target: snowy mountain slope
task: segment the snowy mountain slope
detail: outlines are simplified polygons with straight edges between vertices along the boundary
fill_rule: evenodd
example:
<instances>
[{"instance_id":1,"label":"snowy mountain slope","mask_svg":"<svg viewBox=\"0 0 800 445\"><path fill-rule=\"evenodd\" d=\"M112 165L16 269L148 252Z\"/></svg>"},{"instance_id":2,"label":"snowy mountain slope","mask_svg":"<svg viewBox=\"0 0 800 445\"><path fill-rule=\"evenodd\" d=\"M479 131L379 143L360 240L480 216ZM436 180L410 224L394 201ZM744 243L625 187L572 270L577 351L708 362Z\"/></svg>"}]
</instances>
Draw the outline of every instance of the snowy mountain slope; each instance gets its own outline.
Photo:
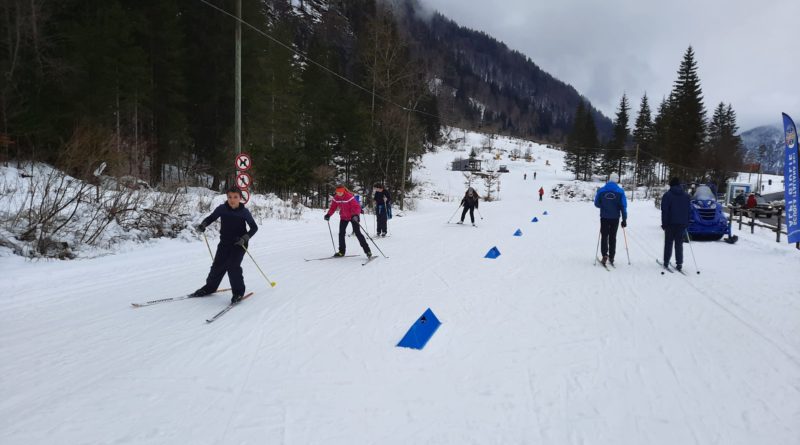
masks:
<instances>
[{"instance_id":1,"label":"snowy mountain slope","mask_svg":"<svg viewBox=\"0 0 800 445\"><path fill-rule=\"evenodd\" d=\"M200 286L211 261L203 244L167 239L141 249L99 259L29 263L17 257L0 257L0 394L0 444L99 443L138 444L321 443L568 444L795 443L800 439L800 293L791 279L800 261L796 251L775 243L770 233L742 234L738 244L698 243L692 245L702 274L696 276L688 247L686 264L691 276L660 275L655 261L662 244L659 215L651 201L631 201L627 237L632 265L627 266L623 233L619 234L616 270L609 272L593 264L598 229L597 212L589 202L538 201L534 191L572 180L561 168L561 152L533 145L534 163L502 159L512 172L502 176L500 201L481 204L476 228L445 223L463 195L463 175L444 169L456 155L465 155L482 137L469 134L465 145L427 155L414 178L430 189L414 211L389 221L390 238L376 240L388 256L361 268L359 258L304 263L304 259L333 253L322 211L308 211L301 221L267 220L251 243L251 251L277 288L270 288L247 257L244 278L256 295L210 326L203 321L226 304L227 294L131 310L129 302L184 294ZM422 351L394 347L414 320L429 306L444 323ZM521 145L515 140L493 142L500 151ZM503 254L494 261L482 257L494 245ZM348 253L361 253L354 238L348 238Z\"/></svg>"}]
</instances>

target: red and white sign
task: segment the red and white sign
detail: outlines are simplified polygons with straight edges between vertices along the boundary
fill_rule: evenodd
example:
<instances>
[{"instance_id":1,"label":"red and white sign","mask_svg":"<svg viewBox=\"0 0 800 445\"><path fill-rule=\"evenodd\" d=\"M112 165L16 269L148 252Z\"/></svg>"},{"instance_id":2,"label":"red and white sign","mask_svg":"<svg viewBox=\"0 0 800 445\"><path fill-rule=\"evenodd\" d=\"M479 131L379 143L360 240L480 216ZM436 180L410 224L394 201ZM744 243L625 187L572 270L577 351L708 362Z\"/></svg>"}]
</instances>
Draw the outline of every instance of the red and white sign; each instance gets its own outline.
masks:
<instances>
[{"instance_id":1,"label":"red and white sign","mask_svg":"<svg viewBox=\"0 0 800 445\"><path fill-rule=\"evenodd\" d=\"M244 190L249 188L252 183L252 178L249 174L244 172L241 172L237 175L236 182L238 188Z\"/></svg>"},{"instance_id":2,"label":"red and white sign","mask_svg":"<svg viewBox=\"0 0 800 445\"><path fill-rule=\"evenodd\" d=\"M242 194L242 198L241 202L244 204L245 204L249 201L250 197L250 192L247 190L240 190Z\"/></svg>"},{"instance_id":3,"label":"red and white sign","mask_svg":"<svg viewBox=\"0 0 800 445\"><path fill-rule=\"evenodd\" d=\"M243 153L239 153L235 158L235 165L238 171L245 171L249 170L252 166L252 160L249 154Z\"/></svg>"}]
</instances>

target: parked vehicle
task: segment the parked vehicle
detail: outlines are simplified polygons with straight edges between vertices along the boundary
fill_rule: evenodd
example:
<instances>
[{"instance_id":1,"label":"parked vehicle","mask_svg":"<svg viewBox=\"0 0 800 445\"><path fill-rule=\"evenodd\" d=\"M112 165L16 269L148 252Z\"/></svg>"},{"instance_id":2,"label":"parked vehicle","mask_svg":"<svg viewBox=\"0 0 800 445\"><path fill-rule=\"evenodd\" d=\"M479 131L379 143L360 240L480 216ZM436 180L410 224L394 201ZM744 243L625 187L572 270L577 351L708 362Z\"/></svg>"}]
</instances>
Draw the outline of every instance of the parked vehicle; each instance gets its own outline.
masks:
<instances>
[{"instance_id":1,"label":"parked vehicle","mask_svg":"<svg viewBox=\"0 0 800 445\"><path fill-rule=\"evenodd\" d=\"M705 238L715 240L719 240L725 235L729 233L729 226L727 217L723 211L723 207L716 201L714 193L709 186L701 185L696 188L694 195L691 197L690 206L690 223L687 231L692 238Z\"/></svg>"}]
</instances>

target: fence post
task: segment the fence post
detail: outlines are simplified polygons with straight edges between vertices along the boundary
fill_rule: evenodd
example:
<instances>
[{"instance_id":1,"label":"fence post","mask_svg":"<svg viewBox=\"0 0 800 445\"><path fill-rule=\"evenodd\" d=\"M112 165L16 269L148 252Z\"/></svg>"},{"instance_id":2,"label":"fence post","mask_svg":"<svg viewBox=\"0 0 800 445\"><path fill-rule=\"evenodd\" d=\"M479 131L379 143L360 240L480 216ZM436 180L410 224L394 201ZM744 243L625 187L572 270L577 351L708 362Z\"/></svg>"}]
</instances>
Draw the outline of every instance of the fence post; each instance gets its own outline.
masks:
<instances>
[{"instance_id":1,"label":"fence post","mask_svg":"<svg viewBox=\"0 0 800 445\"><path fill-rule=\"evenodd\" d=\"M743 230L742 229L743 209L739 209L739 231Z\"/></svg>"},{"instance_id":2,"label":"fence post","mask_svg":"<svg viewBox=\"0 0 800 445\"><path fill-rule=\"evenodd\" d=\"M782 209L778 207L777 213L777 217L776 236L776 242L780 243L780 237L782 225L781 222Z\"/></svg>"},{"instance_id":3,"label":"fence post","mask_svg":"<svg viewBox=\"0 0 800 445\"><path fill-rule=\"evenodd\" d=\"M755 220L755 212L751 210L750 212L749 210L749 215L751 219L750 223L751 233L752 234L754 234Z\"/></svg>"}]
</instances>

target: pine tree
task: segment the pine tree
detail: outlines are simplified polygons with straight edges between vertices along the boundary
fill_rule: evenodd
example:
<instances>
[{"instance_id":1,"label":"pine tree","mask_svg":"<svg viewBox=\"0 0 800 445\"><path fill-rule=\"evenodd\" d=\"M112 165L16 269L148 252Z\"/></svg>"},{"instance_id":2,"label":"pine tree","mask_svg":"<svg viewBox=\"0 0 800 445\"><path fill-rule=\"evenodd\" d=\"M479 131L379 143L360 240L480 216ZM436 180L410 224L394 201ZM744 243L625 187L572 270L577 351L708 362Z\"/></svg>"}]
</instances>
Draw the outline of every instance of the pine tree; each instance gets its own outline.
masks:
<instances>
[{"instance_id":1,"label":"pine tree","mask_svg":"<svg viewBox=\"0 0 800 445\"><path fill-rule=\"evenodd\" d=\"M654 125L651 118L651 111L646 93L644 94L640 103L640 106L633 133L633 140L637 147L639 154L639 159L636 168L636 184L643 182L643 178L651 178L654 165L654 160L646 154L652 150L655 134Z\"/></svg>"},{"instance_id":2,"label":"pine tree","mask_svg":"<svg viewBox=\"0 0 800 445\"><path fill-rule=\"evenodd\" d=\"M703 99L694 52L691 45L687 50L681 63L671 95L670 118L668 145L669 160L680 172L683 178L688 179L692 176L696 177L703 165L701 153L705 139L706 120Z\"/></svg>"},{"instance_id":3,"label":"pine tree","mask_svg":"<svg viewBox=\"0 0 800 445\"><path fill-rule=\"evenodd\" d=\"M585 155L583 144L583 133L586 127L586 109L584 101L580 100L577 106L573 120L573 128L567 138L565 161L565 166L567 170L575 174L577 180L584 171L583 163Z\"/></svg>"},{"instance_id":4,"label":"pine tree","mask_svg":"<svg viewBox=\"0 0 800 445\"><path fill-rule=\"evenodd\" d=\"M723 190L728 179L735 176L735 172L740 170L743 163L743 144L740 137L735 134L738 130L735 112L730 104L720 103L716 108L708 127L708 140L704 149L704 159L708 172L708 179L717 186L717 190Z\"/></svg>"},{"instance_id":5,"label":"pine tree","mask_svg":"<svg viewBox=\"0 0 800 445\"><path fill-rule=\"evenodd\" d=\"M625 94L623 94L616 116L614 123L612 138L607 145L606 149L603 153L603 159L601 165L601 173L608 177L611 173L616 172L622 177L623 171L622 165L625 157L625 150L629 135L629 130L628 125L630 108Z\"/></svg>"}]
</instances>

